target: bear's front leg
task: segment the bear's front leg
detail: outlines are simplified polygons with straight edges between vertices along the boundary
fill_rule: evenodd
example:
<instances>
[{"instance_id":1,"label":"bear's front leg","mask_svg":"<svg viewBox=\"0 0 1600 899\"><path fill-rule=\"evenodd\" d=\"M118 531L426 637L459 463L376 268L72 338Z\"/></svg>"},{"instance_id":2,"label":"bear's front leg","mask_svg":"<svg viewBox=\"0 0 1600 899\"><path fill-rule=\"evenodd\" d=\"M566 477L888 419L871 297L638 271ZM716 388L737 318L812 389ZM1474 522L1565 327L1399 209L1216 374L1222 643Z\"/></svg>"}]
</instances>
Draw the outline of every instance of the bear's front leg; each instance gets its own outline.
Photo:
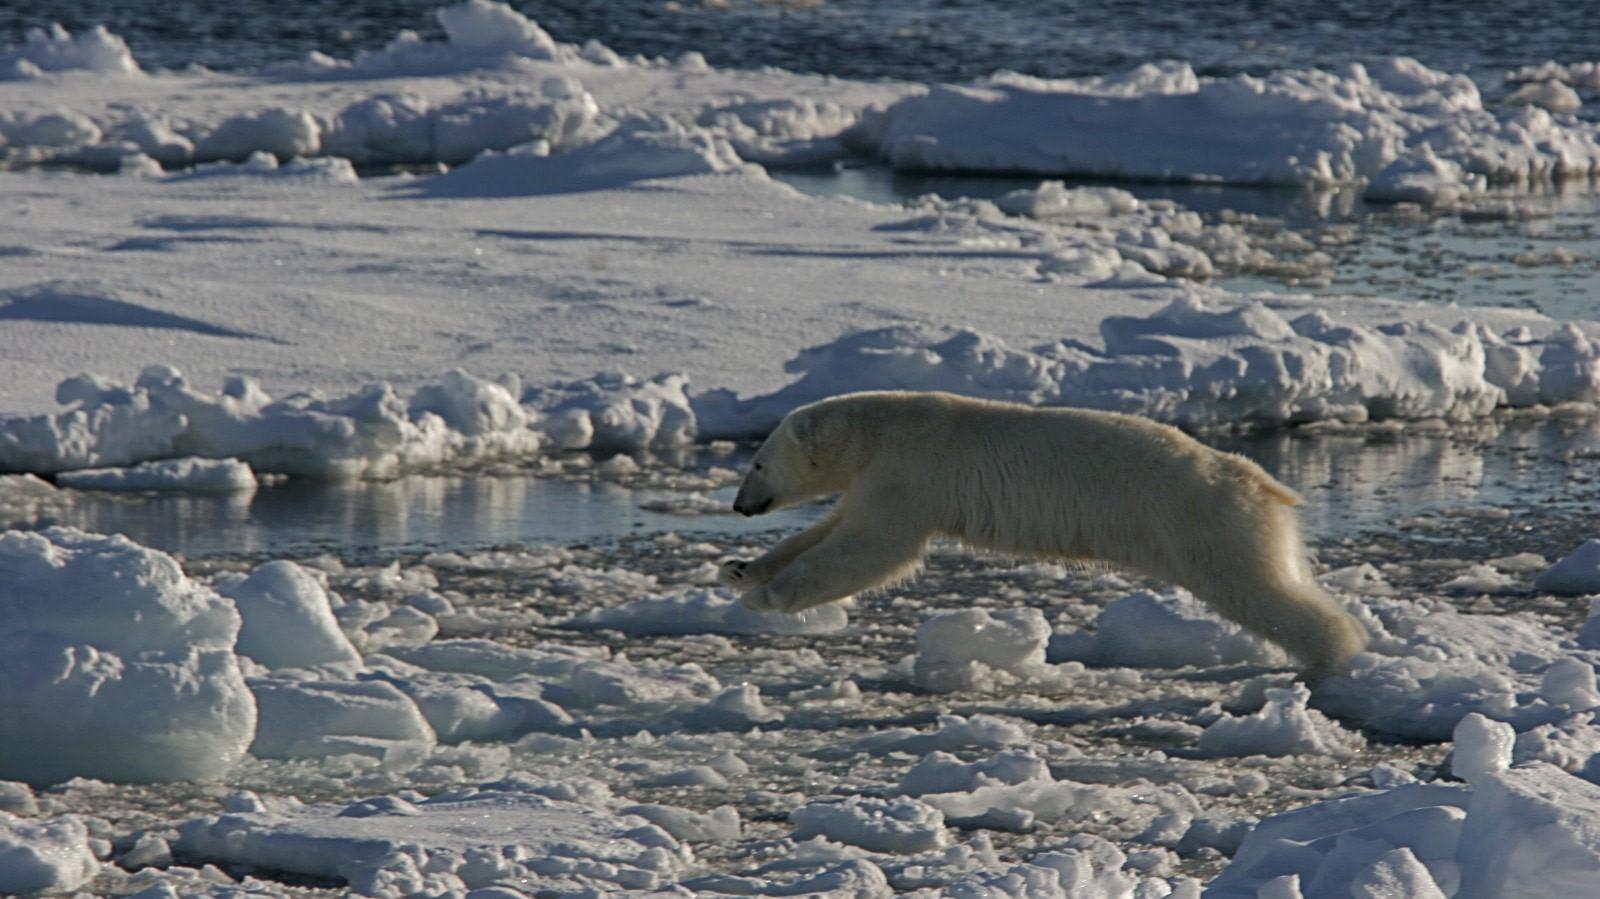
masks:
<instances>
[{"instance_id":1,"label":"bear's front leg","mask_svg":"<svg viewBox=\"0 0 1600 899\"><path fill-rule=\"evenodd\" d=\"M783 540L764 555L754 560L729 560L720 566L716 581L724 587L742 594L765 585L775 577L796 557L817 545L828 536L838 522L837 515L831 514L812 526Z\"/></svg>"},{"instance_id":2,"label":"bear's front leg","mask_svg":"<svg viewBox=\"0 0 1600 899\"><path fill-rule=\"evenodd\" d=\"M741 605L756 611L793 613L891 583L913 573L920 559L929 535L913 530L899 531L894 528L847 528L839 527L813 548L799 555L765 584L746 591L741 598Z\"/></svg>"}]
</instances>

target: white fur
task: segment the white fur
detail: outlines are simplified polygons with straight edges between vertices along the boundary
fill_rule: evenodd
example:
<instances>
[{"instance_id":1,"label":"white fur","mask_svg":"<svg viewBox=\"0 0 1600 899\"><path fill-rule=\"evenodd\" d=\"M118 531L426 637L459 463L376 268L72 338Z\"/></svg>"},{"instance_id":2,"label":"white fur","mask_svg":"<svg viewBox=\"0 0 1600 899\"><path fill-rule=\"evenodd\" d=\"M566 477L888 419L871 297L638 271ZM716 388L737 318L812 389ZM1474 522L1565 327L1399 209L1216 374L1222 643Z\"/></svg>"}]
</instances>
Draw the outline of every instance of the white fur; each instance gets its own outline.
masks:
<instances>
[{"instance_id":1,"label":"white fur","mask_svg":"<svg viewBox=\"0 0 1600 899\"><path fill-rule=\"evenodd\" d=\"M724 564L720 579L754 609L794 612L894 582L915 572L929 539L947 536L981 549L1049 559L1110 562L1186 587L1220 614L1288 650L1314 679L1335 671L1366 644L1363 627L1314 583L1294 510L1299 498L1249 459L1209 448L1174 428L1132 416L1076 409L1043 409L937 393L869 392L833 397L793 411L757 451L734 508L752 515L842 491L840 502L824 520L782 541L761 558Z\"/></svg>"}]
</instances>

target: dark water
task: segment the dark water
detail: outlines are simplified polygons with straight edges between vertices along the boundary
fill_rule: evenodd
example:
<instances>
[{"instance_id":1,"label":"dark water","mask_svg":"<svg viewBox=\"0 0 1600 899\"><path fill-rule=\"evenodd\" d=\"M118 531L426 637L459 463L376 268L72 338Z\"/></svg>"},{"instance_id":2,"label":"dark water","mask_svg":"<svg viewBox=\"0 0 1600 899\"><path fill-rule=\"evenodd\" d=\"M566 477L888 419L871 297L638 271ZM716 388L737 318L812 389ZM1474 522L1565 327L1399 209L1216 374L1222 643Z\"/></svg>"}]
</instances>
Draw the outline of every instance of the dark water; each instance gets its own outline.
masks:
<instances>
[{"instance_id":1,"label":"dark water","mask_svg":"<svg viewBox=\"0 0 1600 899\"><path fill-rule=\"evenodd\" d=\"M510 5L537 20L559 40L580 43L592 37L625 54L668 55L699 49L713 65L733 67L777 66L797 71L929 81L970 79L1003 69L1055 77L1104 73L1159 58L1187 59L1203 74L1259 73L1285 67L1330 66L1394 55L1411 55L1438 69L1474 72L1483 80L1499 79L1501 70L1552 59L1569 62L1592 60L1600 43L1600 12L1586 4L1523 0L1484 3L1447 0L1283 0L1262 3L1221 0L832 0L822 1L732 0L721 10L694 0L516 0ZM384 45L401 29L413 29L427 39L443 36L431 14L442 0L133 0L5 0L0 3L0 43L16 44L29 28L60 22L74 31L102 23L125 38L146 68L178 68L193 62L217 69L235 69L300 57L313 49L343 57Z\"/></svg>"},{"instance_id":2,"label":"dark water","mask_svg":"<svg viewBox=\"0 0 1600 899\"><path fill-rule=\"evenodd\" d=\"M299 481L228 496L165 494L134 496L84 492L50 520L102 533L122 533L145 545L194 557L471 549L500 545L600 541L630 533L676 532L730 534L800 527L819 516L821 507L811 506L751 519L729 514L686 516L651 510L662 501L683 497L683 493L626 490L609 484L507 476L481 477L413 477L385 483L333 484ZM1600 423L1490 425L1474 431L1388 433L1369 429L1336 434L1281 433L1258 438L1209 437L1220 447L1248 455L1305 496L1302 516L1309 536L1323 539L1389 527L1399 520L1442 510L1499 509L1515 514L1531 510L1591 522L1600 501ZM733 487L713 494L725 509L732 502Z\"/></svg>"}]
</instances>

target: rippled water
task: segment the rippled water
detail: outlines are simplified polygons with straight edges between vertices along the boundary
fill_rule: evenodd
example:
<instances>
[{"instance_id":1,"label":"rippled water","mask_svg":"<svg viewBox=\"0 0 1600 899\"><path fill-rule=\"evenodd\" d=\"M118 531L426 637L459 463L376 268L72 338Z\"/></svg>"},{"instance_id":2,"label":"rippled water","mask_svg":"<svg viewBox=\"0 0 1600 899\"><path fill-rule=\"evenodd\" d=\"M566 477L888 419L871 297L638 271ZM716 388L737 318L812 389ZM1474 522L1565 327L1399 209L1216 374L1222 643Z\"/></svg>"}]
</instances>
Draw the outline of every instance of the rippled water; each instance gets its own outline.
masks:
<instances>
[{"instance_id":1,"label":"rippled water","mask_svg":"<svg viewBox=\"0 0 1600 899\"><path fill-rule=\"evenodd\" d=\"M235 495L152 494L135 496L82 492L51 520L95 531L123 533L142 544L192 557L471 549L503 544L578 543L659 531L730 534L800 527L821 513L816 505L748 520L730 513L733 487L700 496L721 505L723 514L683 515L662 511L689 496L683 491L625 489L610 483L516 476L418 476L390 482L341 484L295 481ZM1600 458L1600 424L1594 423L1518 423L1449 431L1359 429L1344 433L1285 433L1253 438L1209 437L1216 445L1251 456L1307 498L1301 514L1312 538L1328 538L1386 527L1407 516L1466 508L1570 510L1577 516L1600 506L1600 482L1595 481L1595 460Z\"/></svg>"},{"instance_id":2,"label":"rippled water","mask_svg":"<svg viewBox=\"0 0 1600 899\"><path fill-rule=\"evenodd\" d=\"M964 80L1005 68L1045 76L1093 75L1164 57L1188 60L1203 74L1257 73L1282 67L1329 66L1399 54L1415 56L1433 67L1499 76L1499 70L1551 59L1569 62L1593 59L1600 44L1600 18L1576 4L1526 0L1481 4L1384 0L1101 0L734 0L718 4L693 0L514 0L512 6L533 17L562 41L598 39L624 54L670 55L699 49L713 65L743 67L773 65L799 71L918 80ZM381 46L405 27L432 38L440 32L430 13L446 0L238 0L225 4L195 0L54 0L0 4L0 40L14 44L28 29L58 21L75 30L102 23L125 37L146 67L177 68L194 61L219 70L248 67L320 51L342 56Z\"/></svg>"}]
</instances>

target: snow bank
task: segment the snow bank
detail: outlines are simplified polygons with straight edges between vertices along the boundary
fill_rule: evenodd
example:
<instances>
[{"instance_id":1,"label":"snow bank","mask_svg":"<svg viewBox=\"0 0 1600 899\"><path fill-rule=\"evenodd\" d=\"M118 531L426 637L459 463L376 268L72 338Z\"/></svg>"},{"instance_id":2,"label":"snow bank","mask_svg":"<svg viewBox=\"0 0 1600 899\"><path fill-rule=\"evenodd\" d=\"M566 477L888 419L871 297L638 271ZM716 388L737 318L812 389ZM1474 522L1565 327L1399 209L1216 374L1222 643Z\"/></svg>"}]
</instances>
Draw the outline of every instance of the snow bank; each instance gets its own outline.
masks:
<instances>
[{"instance_id":1,"label":"snow bank","mask_svg":"<svg viewBox=\"0 0 1600 899\"><path fill-rule=\"evenodd\" d=\"M936 86L923 95L905 98L862 126L875 138L879 153L900 169L1014 173L1282 185L1368 184L1368 196L1381 199L1428 197L1423 181L1406 181L1398 192L1398 175L1388 169L1416 170L1420 160L1439 159L1450 176L1433 184L1440 198L1481 191L1486 181L1523 183L1551 178L1582 177L1600 171L1600 126L1536 108L1488 109L1470 78L1429 69L1414 60L1398 57L1368 66L1353 64L1333 73L1317 70L1279 71L1264 77L1199 78L1185 62L1146 64L1115 76L1051 80L1004 72L964 86Z\"/></svg>"},{"instance_id":2,"label":"snow bank","mask_svg":"<svg viewBox=\"0 0 1600 899\"><path fill-rule=\"evenodd\" d=\"M1339 323L1320 309L1290 318L1260 302L1224 305L1187 292L1148 317L1109 316L1099 324L1104 350L1072 340L1020 350L978 331L895 326L854 334L803 351L785 366L798 380L773 394L742 400L718 390L694 398L703 436L744 437L768 432L792 408L830 395L862 389L940 390L1036 405L1068 405L1133 413L1192 427L1253 423L1276 425L1329 419L1344 421L1439 418L1459 421L1482 417L1498 406L1600 400L1600 347L1570 324L1541 339L1519 331L1500 336L1483 326L1464 323L1448 330L1422 321L1372 326Z\"/></svg>"},{"instance_id":3,"label":"snow bank","mask_svg":"<svg viewBox=\"0 0 1600 899\"><path fill-rule=\"evenodd\" d=\"M1510 896L1559 897L1586 894L1600 876L1600 788L1544 763L1510 766L1511 741L1494 737L1470 718L1457 730L1456 753L1475 759L1462 768L1469 785L1415 784L1323 802L1263 819L1244 840L1230 865L1209 887L1206 895L1225 899L1263 895L1312 896L1333 894L1484 897Z\"/></svg>"},{"instance_id":4,"label":"snow bank","mask_svg":"<svg viewBox=\"0 0 1600 899\"><path fill-rule=\"evenodd\" d=\"M248 465L235 459L208 459L186 458L142 463L126 468L88 469L61 473L57 478L57 485L85 490L136 491L234 492L255 490L259 484Z\"/></svg>"},{"instance_id":5,"label":"snow bank","mask_svg":"<svg viewBox=\"0 0 1600 899\"><path fill-rule=\"evenodd\" d=\"M195 859L339 880L361 896L463 895L468 890L504 891L504 884L537 883L541 889L566 894L656 890L670 885L690 860L689 852L661 828L580 804L552 799L510 782L447 792L425 800L415 793L346 805L317 805L198 818L183 825L173 849Z\"/></svg>"},{"instance_id":6,"label":"snow bank","mask_svg":"<svg viewBox=\"0 0 1600 899\"><path fill-rule=\"evenodd\" d=\"M0 641L0 742L10 748L0 757L0 776L46 784L78 775L133 782L217 777L240 759L254 734L257 709L232 650L241 622L233 604L188 579L171 557L121 538L92 535L66 527L35 533L0 533Z\"/></svg>"},{"instance_id":7,"label":"snow bank","mask_svg":"<svg viewBox=\"0 0 1600 899\"><path fill-rule=\"evenodd\" d=\"M198 392L171 366L149 366L131 386L86 374L62 381L56 397L68 409L55 415L0 416L0 470L48 472L127 465L150 459L184 456L242 460L255 470L331 478L386 477L406 470L492 459L533 459L543 450L639 451L680 446L693 441L696 429L681 375L642 381L615 375L533 391L526 406L503 385L455 370L403 399L390 384L377 384L337 400L304 393L276 401L249 378L229 378L218 395Z\"/></svg>"},{"instance_id":8,"label":"snow bank","mask_svg":"<svg viewBox=\"0 0 1600 899\"><path fill-rule=\"evenodd\" d=\"M615 189L645 179L739 172L762 178L765 171L746 165L726 140L705 130L662 118L638 117L627 119L601 139L552 156L548 143L530 144L503 154L487 153L454 171L405 187L406 192L428 197L511 197Z\"/></svg>"}]
</instances>

